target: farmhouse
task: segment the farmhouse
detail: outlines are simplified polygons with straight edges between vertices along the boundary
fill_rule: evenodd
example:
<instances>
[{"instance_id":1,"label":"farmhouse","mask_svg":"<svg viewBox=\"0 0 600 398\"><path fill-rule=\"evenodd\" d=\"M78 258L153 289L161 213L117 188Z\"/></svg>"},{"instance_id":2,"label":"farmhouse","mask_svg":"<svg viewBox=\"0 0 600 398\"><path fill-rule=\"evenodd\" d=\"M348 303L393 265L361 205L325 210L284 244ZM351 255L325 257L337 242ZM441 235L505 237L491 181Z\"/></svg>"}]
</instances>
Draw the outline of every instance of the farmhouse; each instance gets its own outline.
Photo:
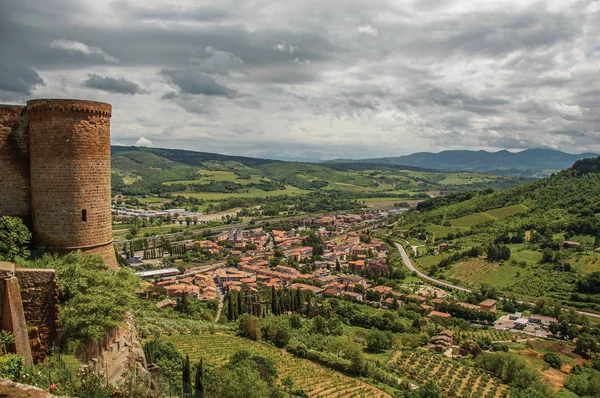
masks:
<instances>
[{"instance_id":1,"label":"farmhouse","mask_svg":"<svg viewBox=\"0 0 600 398\"><path fill-rule=\"evenodd\" d=\"M487 299L485 300L479 304L479 307L481 311L490 312L494 312L496 311L496 307L497 301L492 299Z\"/></svg>"}]
</instances>

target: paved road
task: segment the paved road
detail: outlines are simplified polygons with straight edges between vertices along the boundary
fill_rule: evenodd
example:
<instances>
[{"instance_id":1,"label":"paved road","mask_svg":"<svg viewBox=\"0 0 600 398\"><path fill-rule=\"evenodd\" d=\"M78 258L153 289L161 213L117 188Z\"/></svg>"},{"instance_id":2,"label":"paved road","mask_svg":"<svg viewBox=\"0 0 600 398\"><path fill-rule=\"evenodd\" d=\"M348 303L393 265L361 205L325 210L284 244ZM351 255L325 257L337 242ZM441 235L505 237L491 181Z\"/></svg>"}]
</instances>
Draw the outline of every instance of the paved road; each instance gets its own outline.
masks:
<instances>
[{"instance_id":1,"label":"paved road","mask_svg":"<svg viewBox=\"0 0 600 398\"><path fill-rule=\"evenodd\" d=\"M470 289L455 285L433 278L418 270L412 263L403 246L397 243L395 244L399 251L401 255L403 261L406 266L410 270L417 273L420 278L427 280L438 285L457 290L468 292L472 292L472 290Z\"/></svg>"},{"instance_id":2,"label":"paved road","mask_svg":"<svg viewBox=\"0 0 600 398\"><path fill-rule=\"evenodd\" d=\"M417 269L412 263L407 253L403 246L397 243L394 243L399 251L401 255L403 261L409 270L416 272L419 277L423 279L438 285L448 288L471 293L472 289L467 288L451 284L441 280L433 278L422 272ZM600 314L592 312L577 310L577 313L591 317L596 318L600 318ZM499 296L499 300L504 300L504 297ZM568 310L568 307L563 307L563 309Z\"/></svg>"}]
</instances>

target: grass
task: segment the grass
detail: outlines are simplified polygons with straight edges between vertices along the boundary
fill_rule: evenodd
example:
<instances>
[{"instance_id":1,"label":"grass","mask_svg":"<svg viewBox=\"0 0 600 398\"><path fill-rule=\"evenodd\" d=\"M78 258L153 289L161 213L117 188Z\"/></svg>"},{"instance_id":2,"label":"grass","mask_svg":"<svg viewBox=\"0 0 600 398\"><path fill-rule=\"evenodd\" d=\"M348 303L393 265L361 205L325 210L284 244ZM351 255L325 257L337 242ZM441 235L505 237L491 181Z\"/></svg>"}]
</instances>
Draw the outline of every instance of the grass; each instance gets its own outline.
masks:
<instances>
[{"instance_id":1,"label":"grass","mask_svg":"<svg viewBox=\"0 0 600 398\"><path fill-rule=\"evenodd\" d=\"M508 217L527 211L528 209L527 207L521 204L516 204L518 205L514 205L487 211L486 213L498 219L502 219Z\"/></svg>"},{"instance_id":2,"label":"grass","mask_svg":"<svg viewBox=\"0 0 600 398\"><path fill-rule=\"evenodd\" d=\"M477 213L473 214L454 219L450 220L450 222L453 226L460 227L469 227L487 222L496 220L496 218L492 216L487 213Z\"/></svg>"},{"instance_id":3,"label":"grass","mask_svg":"<svg viewBox=\"0 0 600 398\"><path fill-rule=\"evenodd\" d=\"M519 204L491 210L484 212L476 213L450 220L451 224L458 227L469 227L487 222L501 219L516 215L529 209L523 205Z\"/></svg>"}]
</instances>

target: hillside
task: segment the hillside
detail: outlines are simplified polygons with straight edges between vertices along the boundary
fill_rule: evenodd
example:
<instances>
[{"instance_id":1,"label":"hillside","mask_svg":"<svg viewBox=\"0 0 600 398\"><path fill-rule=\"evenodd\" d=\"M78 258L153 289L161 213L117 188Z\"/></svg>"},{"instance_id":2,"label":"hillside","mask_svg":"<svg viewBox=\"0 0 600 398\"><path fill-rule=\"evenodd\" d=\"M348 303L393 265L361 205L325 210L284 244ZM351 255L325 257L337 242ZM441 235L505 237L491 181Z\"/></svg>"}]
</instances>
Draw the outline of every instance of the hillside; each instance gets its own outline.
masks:
<instances>
[{"instance_id":1,"label":"hillside","mask_svg":"<svg viewBox=\"0 0 600 398\"><path fill-rule=\"evenodd\" d=\"M544 296L560 300L569 300L577 306L600 309L600 300L587 293L600 293L596 288L584 288L587 278L594 278L594 272L600 271L600 254L595 251L600 231L600 157L577 162L570 168L544 179L497 192L485 192L450 195L421 202L417 207L422 213L413 215L403 227L405 238L424 245L417 260L427 271L472 287L488 285L510 295L535 298ZM449 243L451 249L442 255L435 250L440 243ZM488 260L477 259L480 254L487 254ZM502 252L501 246L510 250Z\"/></svg>"},{"instance_id":2,"label":"hillside","mask_svg":"<svg viewBox=\"0 0 600 398\"><path fill-rule=\"evenodd\" d=\"M357 160L336 160L326 163L363 163L401 165L430 168L447 171L469 171L509 175L517 175L527 177L535 177L546 176L552 173L569 167L578 159L598 156L592 153L572 154L550 149L528 149L523 151L514 153L504 150L496 152L459 150L452 150L436 153L422 152L404 156Z\"/></svg>"},{"instance_id":3,"label":"hillside","mask_svg":"<svg viewBox=\"0 0 600 398\"><path fill-rule=\"evenodd\" d=\"M233 197L267 197L281 195L302 195L312 192L335 192L347 194L355 198L425 198L427 193L446 193L488 188L499 189L525 183L526 179L479 173L448 173L412 166L404 166L391 164L349 163L322 164L291 162L170 149L113 146L111 161L113 176L112 186L115 193L138 196L171 194L187 196L205 200L221 200Z\"/></svg>"}]
</instances>

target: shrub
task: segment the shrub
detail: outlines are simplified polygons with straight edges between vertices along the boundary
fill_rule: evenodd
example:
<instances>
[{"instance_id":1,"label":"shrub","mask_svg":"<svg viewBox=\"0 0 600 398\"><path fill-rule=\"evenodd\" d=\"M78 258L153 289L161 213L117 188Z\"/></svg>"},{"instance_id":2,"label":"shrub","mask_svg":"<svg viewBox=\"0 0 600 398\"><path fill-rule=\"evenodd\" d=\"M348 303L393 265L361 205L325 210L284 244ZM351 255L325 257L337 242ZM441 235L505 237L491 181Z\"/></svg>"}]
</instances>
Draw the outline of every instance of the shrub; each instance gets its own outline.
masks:
<instances>
[{"instance_id":1,"label":"shrub","mask_svg":"<svg viewBox=\"0 0 600 398\"><path fill-rule=\"evenodd\" d=\"M15 354L8 354L0 356L0 378L5 378L10 379L14 381L18 381L22 374L24 366L24 361L22 357Z\"/></svg>"},{"instance_id":2,"label":"shrub","mask_svg":"<svg viewBox=\"0 0 600 398\"><path fill-rule=\"evenodd\" d=\"M560 369L563 363L563 362L559 355L554 352L549 352L544 355L544 361L549 364L552 368L559 369Z\"/></svg>"}]
</instances>

